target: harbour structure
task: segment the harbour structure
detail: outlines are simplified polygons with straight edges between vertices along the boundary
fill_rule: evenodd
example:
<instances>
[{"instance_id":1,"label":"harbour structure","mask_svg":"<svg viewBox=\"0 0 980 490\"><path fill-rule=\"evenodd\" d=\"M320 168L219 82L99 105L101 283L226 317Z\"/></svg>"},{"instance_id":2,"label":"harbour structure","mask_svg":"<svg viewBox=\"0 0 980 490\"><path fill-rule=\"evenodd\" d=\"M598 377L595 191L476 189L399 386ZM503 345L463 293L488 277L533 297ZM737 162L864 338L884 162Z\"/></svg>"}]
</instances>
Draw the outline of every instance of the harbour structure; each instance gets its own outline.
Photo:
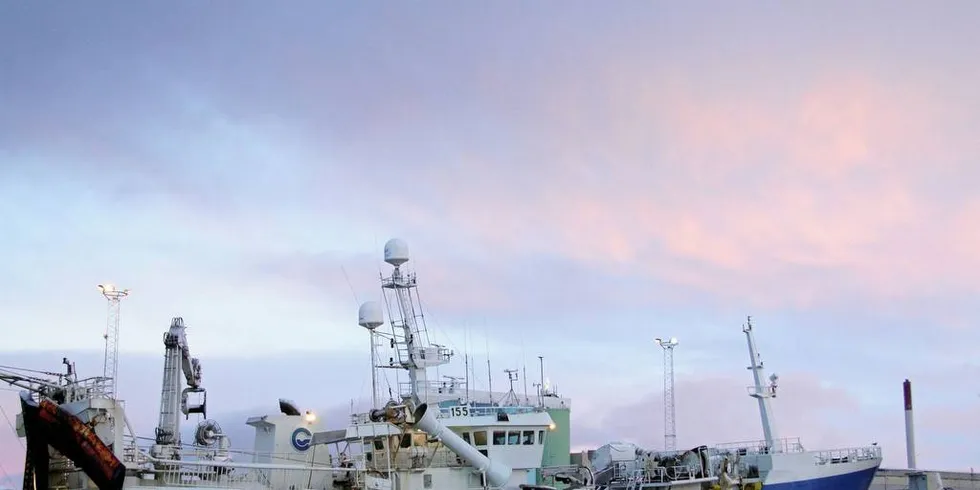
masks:
<instances>
[{"instance_id":1,"label":"harbour structure","mask_svg":"<svg viewBox=\"0 0 980 490\"><path fill-rule=\"evenodd\" d=\"M665 450L670 451L676 450L676 411L674 391L674 350L679 343L676 337L671 337L666 339L658 338L655 339L656 343L663 349L664 355L663 365L664 381L663 385L665 446Z\"/></svg>"},{"instance_id":2,"label":"harbour structure","mask_svg":"<svg viewBox=\"0 0 980 490\"><path fill-rule=\"evenodd\" d=\"M967 489L974 490L978 488L978 479L973 472L928 471L917 468L912 391L912 385L910 379L905 379L902 385L905 428L907 469L878 469L871 485L872 490L950 490Z\"/></svg>"}]
</instances>

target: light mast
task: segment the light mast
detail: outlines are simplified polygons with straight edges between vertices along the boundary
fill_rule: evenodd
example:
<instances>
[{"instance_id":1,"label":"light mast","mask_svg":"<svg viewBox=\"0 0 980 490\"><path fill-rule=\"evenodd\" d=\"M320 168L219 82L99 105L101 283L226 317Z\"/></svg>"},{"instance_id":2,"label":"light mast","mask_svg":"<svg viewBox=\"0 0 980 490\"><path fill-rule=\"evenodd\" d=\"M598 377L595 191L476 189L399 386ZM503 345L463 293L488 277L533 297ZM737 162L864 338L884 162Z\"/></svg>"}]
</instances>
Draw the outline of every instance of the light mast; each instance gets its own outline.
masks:
<instances>
[{"instance_id":1,"label":"light mast","mask_svg":"<svg viewBox=\"0 0 980 490\"><path fill-rule=\"evenodd\" d=\"M674 370L673 355L674 349L679 343L676 337L670 337L668 340L658 338L654 339L664 352L663 364L664 382L664 418L665 450L670 451L676 450L676 413L674 391Z\"/></svg>"},{"instance_id":2,"label":"light mast","mask_svg":"<svg viewBox=\"0 0 980 490\"><path fill-rule=\"evenodd\" d=\"M120 316L120 310L121 300L130 294L128 289L118 289L110 283L97 285L100 291L107 301L107 315L106 330L104 335L105 343L104 366L104 394L111 399L116 399L118 367Z\"/></svg>"}]
</instances>

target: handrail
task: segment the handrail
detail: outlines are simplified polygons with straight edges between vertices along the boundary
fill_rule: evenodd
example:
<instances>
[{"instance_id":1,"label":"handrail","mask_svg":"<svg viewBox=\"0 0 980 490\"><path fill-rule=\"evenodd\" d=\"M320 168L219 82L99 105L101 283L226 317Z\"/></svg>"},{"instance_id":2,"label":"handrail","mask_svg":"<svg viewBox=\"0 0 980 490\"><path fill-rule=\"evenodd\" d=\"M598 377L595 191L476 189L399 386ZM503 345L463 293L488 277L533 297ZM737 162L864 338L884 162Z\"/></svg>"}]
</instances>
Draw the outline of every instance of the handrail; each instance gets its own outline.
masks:
<instances>
[{"instance_id":1,"label":"handrail","mask_svg":"<svg viewBox=\"0 0 980 490\"><path fill-rule=\"evenodd\" d=\"M790 437L788 438L782 438L774 440L773 448L769 448L765 440L746 441L725 443L714 445L713 448L725 450L746 450L747 452L758 453L782 452L791 453L806 452L799 437Z\"/></svg>"}]
</instances>

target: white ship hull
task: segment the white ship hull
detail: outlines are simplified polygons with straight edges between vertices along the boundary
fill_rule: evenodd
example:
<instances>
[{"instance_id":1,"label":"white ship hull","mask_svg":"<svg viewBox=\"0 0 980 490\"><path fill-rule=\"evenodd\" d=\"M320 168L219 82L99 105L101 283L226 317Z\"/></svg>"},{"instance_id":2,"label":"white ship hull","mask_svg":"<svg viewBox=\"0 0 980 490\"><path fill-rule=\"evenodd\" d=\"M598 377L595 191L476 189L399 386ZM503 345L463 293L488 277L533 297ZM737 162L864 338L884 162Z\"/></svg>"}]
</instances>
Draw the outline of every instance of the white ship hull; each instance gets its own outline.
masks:
<instances>
[{"instance_id":1,"label":"white ship hull","mask_svg":"<svg viewBox=\"0 0 980 490\"><path fill-rule=\"evenodd\" d=\"M882 459L878 458L832 463L816 464L816 453L804 452L805 453L772 454L772 467L763 481L763 489L768 490L868 490Z\"/></svg>"}]
</instances>

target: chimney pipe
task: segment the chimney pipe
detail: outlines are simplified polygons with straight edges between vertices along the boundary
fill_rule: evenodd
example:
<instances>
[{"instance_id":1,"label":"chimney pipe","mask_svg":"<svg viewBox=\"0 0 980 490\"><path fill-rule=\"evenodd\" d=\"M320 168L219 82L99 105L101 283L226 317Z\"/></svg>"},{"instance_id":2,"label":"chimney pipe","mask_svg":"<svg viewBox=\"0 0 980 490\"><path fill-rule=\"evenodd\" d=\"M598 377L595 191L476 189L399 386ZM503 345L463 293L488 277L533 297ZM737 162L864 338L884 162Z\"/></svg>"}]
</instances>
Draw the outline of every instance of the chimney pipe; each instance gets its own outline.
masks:
<instances>
[{"instance_id":1,"label":"chimney pipe","mask_svg":"<svg viewBox=\"0 0 980 490\"><path fill-rule=\"evenodd\" d=\"M907 460L908 468L912 470L916 469L913 418L911 390L911 383L907 378L903 384L905 416L905 426L906 438Z\"/></svg>"}]
</instances>

